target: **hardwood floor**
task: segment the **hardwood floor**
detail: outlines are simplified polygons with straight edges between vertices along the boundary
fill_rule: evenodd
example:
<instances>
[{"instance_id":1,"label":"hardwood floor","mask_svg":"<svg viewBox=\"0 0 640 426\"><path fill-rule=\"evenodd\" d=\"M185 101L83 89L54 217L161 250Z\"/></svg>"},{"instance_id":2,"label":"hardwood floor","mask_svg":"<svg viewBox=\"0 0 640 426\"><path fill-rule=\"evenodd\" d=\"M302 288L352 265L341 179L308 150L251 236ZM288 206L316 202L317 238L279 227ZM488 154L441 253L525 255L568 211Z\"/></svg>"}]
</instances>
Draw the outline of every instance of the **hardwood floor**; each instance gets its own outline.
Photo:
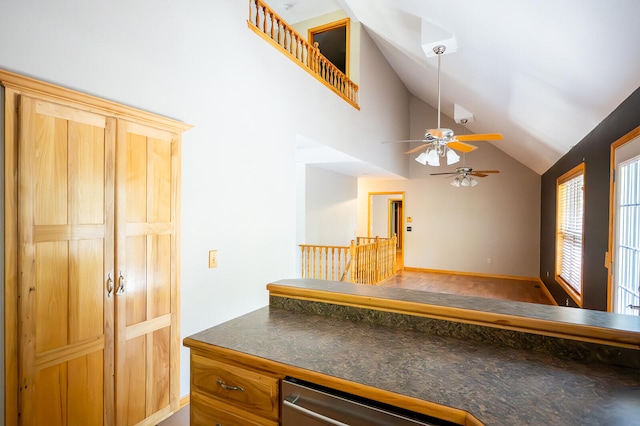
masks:
<instances>
[{"instance_id":1,"label":"hardwood floor","mask_svg":"<svg viewBox=\"0 0 640 426\"><path fill-rule=\"evenodd\" d=\"M383 286L427 291L481 297L554 305L554 303L538 281L521 279L499 278L468 275L458 275L442 273L404 270L378 285Z\"/></svg>"},{"instance_id":2,"label":"hardwood floor","mask_svg":"<svg viewBox=\"0 0 640 426\"><path fill-rule=\"evenodd\" d=\"M168 418L158 424L157 426L189 426L190 422L189 405L187 404L177 412Z\"/></svg>"}]
</instances>

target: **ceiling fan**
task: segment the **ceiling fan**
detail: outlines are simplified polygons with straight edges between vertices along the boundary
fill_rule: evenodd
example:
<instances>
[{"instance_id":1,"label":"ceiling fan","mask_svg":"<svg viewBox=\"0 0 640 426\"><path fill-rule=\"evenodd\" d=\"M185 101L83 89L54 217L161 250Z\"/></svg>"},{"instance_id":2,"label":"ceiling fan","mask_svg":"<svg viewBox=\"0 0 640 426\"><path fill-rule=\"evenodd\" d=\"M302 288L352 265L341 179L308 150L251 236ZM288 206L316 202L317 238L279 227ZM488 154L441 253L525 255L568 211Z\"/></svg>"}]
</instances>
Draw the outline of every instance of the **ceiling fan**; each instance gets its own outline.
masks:
<instances>
[{"instance_id":1,"label":"ceiling fan","mask_svg":"<svg viewBox=\"0 0 640 426\"><path fill-rule=\"evenodd\" d=\"M477 185L477 181L472 178L477 177L485 177L490 174L501 173L497 170L474 170L469 167L458 167L455 172L450 172L432 173L429 175L456 175L455 179L451 183L451 185L457 187L466 187L473 186Z\"/></svg>"},{"instance_id":2,"label":"ceiling fan","mask_svg":"<svg viewBox=\"0 0 640 426\"><path fill-rule=\"evenodd\" d=\"M440 127L440 117L441 113L440 108L441 98L440 79L441 55L446 51L446 46L442 45L438 45L433 48L434 53L438 56L438 127L435 129L427 129L423 140L406 140L397 142L423 142L423 144L409 150L404 153L409 154L414 153L426 148L415 160L424 165L439 166L440 162L439 158L446 156L448 165L458 162L460 158L454 150L466 153L478 148L465 142L469 141L502 140L502 135L497 133L485 134L472 134L455 136L453 130Z\"/></svg>"}]
</instances>

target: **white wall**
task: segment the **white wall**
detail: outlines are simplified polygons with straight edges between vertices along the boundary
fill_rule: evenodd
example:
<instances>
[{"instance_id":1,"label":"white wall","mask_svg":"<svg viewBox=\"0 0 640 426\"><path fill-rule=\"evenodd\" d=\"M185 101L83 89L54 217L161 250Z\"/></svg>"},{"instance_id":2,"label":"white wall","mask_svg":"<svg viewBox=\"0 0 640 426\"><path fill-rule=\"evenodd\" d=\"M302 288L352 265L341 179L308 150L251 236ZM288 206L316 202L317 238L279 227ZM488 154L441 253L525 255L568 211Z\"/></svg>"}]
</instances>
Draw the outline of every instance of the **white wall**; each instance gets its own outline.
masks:
<instances>
[{"instance_id":1,"label":"white wall","mask_svg":"<svg viewBox=\"0 0 640 426\"><path fill-rule=\"evenodd\" d=\"M306 197L305 202L306 232L304 241L308 244L346 246L354 239L357 226L357 178L319 168L308 164L306 176Z\"/></svg>"},{"instance_id":2,"label":"white wall","mask_svg":"<svg viewBox=\"0 0 640 426\"><path fill-rule=\"evenodd\" d=\"M379 237L384 238L389 238L389 226L390 220L389 201L392 199L398 199L401 197L397 194L389 195L383 194L372 196L370 205L371 213L369 217L370 225L370 232L362 235L363 236Z\"/></svg>"},{"instance_id":3,"label":"white wall","mask_svg":"<svg viewBox=\"0 0 640 426\"><path fill-rule=\"evenodd\" d=\"M405 191L404 213L406 226L411 226L412 232L405 232L404 261L406 267L525 277L537 277L539 272L540 208L540 176L487 142L478 142L478 149L466 155L466 165L475 169L498 169L501 173L478 179L479 184L471 188L457 188L450 185L451 178L440 176L431 176L430 173L455 170L462 162L450 166L430 167L413 161L417 154L409 155L411 172L408 180L381 180L360 179L358 191L358 233L366 232L368 210L367 205L367 194L371 192L394 191ZM418 139L436 118L437 111L412 96L411 103L411 138ZM457 134L462 134L465 130L444 116L443 126L453 128ZM412 223L406 223L406 217L412 217Z\"/></svg>"},{"instance_id":4,"label":"white wall","mask_svg":"<svg viewBox=\"0 0 640 426\"><path fill-rule=\"evenodd\" d=\"M380 145L381 140L406 139L409 95L366 33L358 34L361 52L360 111L356 110L247 28L247 2L234 0L212 1L207 0L136 2L121 0L102 2L79 0L30 0L3 2L0 23L0 67L187 122L195 126L183 136L181 276L181 333L183 337L268 304L267 282L296 275L296 169L294 159L296 134L301 134L400 175L408 175L407 164L398 146ZM181 353L181 396L189 393L188 352L184 347ZM219 268L207 269L207 254L209 249L219 249Z\"/></svg>"}]
</instances>

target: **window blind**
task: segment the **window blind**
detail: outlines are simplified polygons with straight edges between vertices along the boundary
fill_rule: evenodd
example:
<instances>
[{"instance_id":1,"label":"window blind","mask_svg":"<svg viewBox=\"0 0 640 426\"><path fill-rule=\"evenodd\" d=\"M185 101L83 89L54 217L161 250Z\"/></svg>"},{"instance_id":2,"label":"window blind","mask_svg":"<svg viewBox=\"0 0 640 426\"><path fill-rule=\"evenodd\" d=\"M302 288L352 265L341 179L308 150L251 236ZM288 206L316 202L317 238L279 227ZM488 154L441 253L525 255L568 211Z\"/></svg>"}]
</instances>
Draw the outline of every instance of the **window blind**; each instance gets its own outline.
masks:
<instances>
[{"instance_id":1,"label":"window blind","mask_svg":"<svg viewBox=\"0 0 640 426\"><path fill-rule=\"evenodd\" d=\"M580 170L577 174L572 175L566 180L559 183L558 190L558 214L557 221L558 225L557 238L557 274L580 295L582 291L583 223L584 211L584 193L583 189L584 171Z\"/></svg>"}]
</instances>

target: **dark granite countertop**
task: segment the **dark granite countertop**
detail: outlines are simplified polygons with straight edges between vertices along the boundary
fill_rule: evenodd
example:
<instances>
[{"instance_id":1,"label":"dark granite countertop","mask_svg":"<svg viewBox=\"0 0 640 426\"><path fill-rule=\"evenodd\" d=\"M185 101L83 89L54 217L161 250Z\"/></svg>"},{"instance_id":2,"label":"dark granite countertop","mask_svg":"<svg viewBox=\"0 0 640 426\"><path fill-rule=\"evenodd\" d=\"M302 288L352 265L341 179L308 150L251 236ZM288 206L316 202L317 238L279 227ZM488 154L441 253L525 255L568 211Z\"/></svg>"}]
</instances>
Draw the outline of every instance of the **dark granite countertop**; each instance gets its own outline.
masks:
<instances>
[{"instance_id":1,"label":"dark granite countertop","mask_svg":"<svg viewBox=\"0 0 640 426\"><path fill-rule=\"evenodd\" d=\"M466 341L452 337L436 336L414 331L291 311L273 307L265 307L189 337L203 343L225 348L360 384L466 411L488 425L640 425L640 370L597 363L583 363L556 358L546 353L501 348Z\"/></svg>"},{"instance_id":2,"label":"dark granite countertop","mask_svg":"<svg viewBox=\"0 0 640 426\"><path fill-rule=\"evenodd\" d=\"M516 317L532 320L550 321L570 325L589 327L616 332L637 334L637 341L640 342L640 318L631 316L591 310L494 299L441 293L437 293L406 289L346 283L314 279L284 279L272 282L276 285L336 294L352 295L377 299L410 302L422 304Z\"/></svg>"}]
</instances>

